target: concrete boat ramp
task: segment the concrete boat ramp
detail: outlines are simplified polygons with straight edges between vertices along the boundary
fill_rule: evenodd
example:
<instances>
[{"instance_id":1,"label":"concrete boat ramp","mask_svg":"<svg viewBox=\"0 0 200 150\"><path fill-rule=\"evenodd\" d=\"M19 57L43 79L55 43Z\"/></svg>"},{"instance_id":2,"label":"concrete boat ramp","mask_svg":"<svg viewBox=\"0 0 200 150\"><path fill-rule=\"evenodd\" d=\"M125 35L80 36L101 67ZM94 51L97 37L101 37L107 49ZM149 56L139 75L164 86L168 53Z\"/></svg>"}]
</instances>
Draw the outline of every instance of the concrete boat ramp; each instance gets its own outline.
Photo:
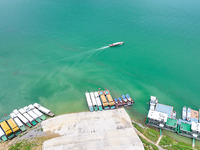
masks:
<instances>
[{"instance_id":1,"label":"concrete boat ramp","mask_svg":"<svg viewBox=\"0 0 200 150\"><path fill-rule=\"evenodd\" d=\"M49 131L60 134L61 137L54 138L44 142L43 145L43 150L103 150L143 150L144 148L142 143L132 126L131 121L126 111L122 107L121 109L93 112L85 112L69 114L58 116L47 120L42 122L42 127L45 132Z\"/></svg>"}]
</instances>

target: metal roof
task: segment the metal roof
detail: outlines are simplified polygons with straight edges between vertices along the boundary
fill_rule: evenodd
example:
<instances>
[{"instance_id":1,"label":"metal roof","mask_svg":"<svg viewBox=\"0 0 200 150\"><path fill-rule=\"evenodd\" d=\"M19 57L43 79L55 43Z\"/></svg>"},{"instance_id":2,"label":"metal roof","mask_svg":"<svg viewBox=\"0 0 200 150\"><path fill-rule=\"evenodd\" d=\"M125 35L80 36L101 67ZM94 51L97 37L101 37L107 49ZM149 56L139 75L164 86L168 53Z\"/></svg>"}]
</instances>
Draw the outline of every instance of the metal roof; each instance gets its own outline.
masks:
<instances>
[{"instance_id":1,"label":"metal roof","mask_svg":"<svg viewBox=\"0 0 200 150\"><path fill-rule=\"evenodd\" d=\"M168 115L164 113L156 111L150 110L149 109L148 118L153 119L159 121L167 122L167 119Z\"/></svg>"},{"instance_id":2,"label":"metal roof","mask_svg":"<svg viewBox=\"0 0 200 150\"><path fill-rule=\"evenodd\" d=\"M191 130L191 125L187 123L181 122L180 130L181 128L181 130L190 132Z\"/></svg>"},{"instance_id":3,"label":"metal roof","mask_svg":"<svg viewBox=\"0 0 200 150\"><path fill-rule=\"evenodd\" d=\"M167 120L166 125L172 127L176 127L177 125L177 120L175 119L167 118Z\"/></svg>"},{"instance_id":4,"label":"metal roof","mask_svg":"<svg viewBox=\"0 0 200 150\"><path fill-rule=\"evenodd\" d=\"M155 110L160 112L168 114L168 117L171 118L173 110L173 107L171 106L160 104L158 103L156 106Z\"/></svg>"}]
</instances>

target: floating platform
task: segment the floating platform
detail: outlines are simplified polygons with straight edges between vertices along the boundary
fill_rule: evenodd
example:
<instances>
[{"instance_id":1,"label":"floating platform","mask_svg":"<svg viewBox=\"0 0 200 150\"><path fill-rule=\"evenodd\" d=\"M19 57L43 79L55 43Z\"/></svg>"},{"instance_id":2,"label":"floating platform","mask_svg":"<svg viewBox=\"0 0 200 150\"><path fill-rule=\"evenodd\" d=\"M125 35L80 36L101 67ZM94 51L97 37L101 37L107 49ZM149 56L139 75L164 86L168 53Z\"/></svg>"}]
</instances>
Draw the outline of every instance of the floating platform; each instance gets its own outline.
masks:
<instances>
[{"instance_id":1,"label":"floating platform","mask_svg":"<svg viewBox=\"0 0 200 150\"><path fill-rule=\"evenodd\" d=\"M161 104L157 103L155 110L159 112L165 113L168 114L168 118L172 118L173 111L173 107L171 106Z\"/></svg>"}]
</instances>

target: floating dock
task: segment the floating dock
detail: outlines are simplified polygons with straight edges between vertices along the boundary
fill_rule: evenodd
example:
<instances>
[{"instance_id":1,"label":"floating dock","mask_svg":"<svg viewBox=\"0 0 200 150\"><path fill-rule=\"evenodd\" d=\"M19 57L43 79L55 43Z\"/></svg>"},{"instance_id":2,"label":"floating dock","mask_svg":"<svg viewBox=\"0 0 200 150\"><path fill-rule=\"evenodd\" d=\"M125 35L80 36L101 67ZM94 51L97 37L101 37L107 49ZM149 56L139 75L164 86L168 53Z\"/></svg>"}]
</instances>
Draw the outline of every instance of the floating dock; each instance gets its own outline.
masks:
<instances>
[{"instance_id":1,"label":"floating dock","mask_svg":"<svg viewBox=\"0 0 200 150\"><path fill-rule=\"evenodd\" d=\"M13 112L16 116L17 115L18 118L25 124L29 127L33 127L32 126L28 120L21 114L19 112L16 108Z\"/></svg>"},{"instance_id":2,"label":"floating dock","mask_svg":"<svg viewBox=\"0 0 200 150\"><path fill-rule=\"evenodd\" d=\"M109 104L105 96L103 91L99 91L98 93L100 96L103 106L105 110L109 109Z\"/></svg>"},{"instance_id":3,"label":"floating dock","mask_svg":"<svg viewBox=\"0 0 200 150\"><path fill-rule=\"evenodd\" d=\"M97 103L95 97L94 93L92 92L90 92L90 97L95 111L98 111Z\"/></svg>"},{"instance_id":4,"label":"floating dock","mask_svg":"<svg viewBox=\"0 0 200 150\"><path fill-rule=\"evenodd\" d=\"M31 104L27 107L34 112L40 119L44 121L45 119L46 121L46 117L39 111Z\"/></svg>"},{"instance_id":5,"label":"floating dock","mask_svg":"<svg viewBox=\"0 0 200 150\"><path fill-rule=\"evenodd\" d=\"M32 111L26 106L22 109L24 109L36 122L40 123L41 121L41 119Z\"/></svg>"},{"instance_id":6,"label":"floating dock","mask_svg":"<svg viewBox=\"0 0 200 150\"><path fill-rule=\"evenodd\" d=\"M91 98L89 93L87 91L85 94L88 106L88 107L91 112L94 111L94 110Z\"/></svg>"},{"instance_id":7,"label":"floating dock","mask_svg":"<svg viewBox=\"0 0 200 150\"><path fill-rule=\"evenodd\" d=\"M36 108L40 111L46 114L47 115L51 116L52 117L55 115L48 109L44 107L37 103L35 103L34 106Z\"/></svg>"},{"instance_id":8,"label":"floating dock","mask_svg":"<svg viewBox=\"0 0 200 150\"><path fill-rule=\"evenodd\" d=\"M103 109L102 105L98 92L94 92L95 97L99 110L102 111Z\"/></svg>"},{"instance_id":9,"label":"floating dock","mask_svg":"<svg viewBox=\"0 0 200 150\"><path fill-rule=\"evenodd\" d=\"M115 109L115 107L116 109L115 104L111 95L109 91L110 90L105 90L104 93L107 98L107 99L109 103L109 105L111 109Z\"/></svg>"},{"instance_id":10,"label":"floating dock","mask_svg":"<svg viewBox=\"0 0 200 150\"><path fill-rule=\"evenodd\" d=\"M13 117L13 119L21 130L22 132L26 130L26 127L24 125L14 113L11 113L10 115L12 119Z\"/></svg>"}]
</instances>

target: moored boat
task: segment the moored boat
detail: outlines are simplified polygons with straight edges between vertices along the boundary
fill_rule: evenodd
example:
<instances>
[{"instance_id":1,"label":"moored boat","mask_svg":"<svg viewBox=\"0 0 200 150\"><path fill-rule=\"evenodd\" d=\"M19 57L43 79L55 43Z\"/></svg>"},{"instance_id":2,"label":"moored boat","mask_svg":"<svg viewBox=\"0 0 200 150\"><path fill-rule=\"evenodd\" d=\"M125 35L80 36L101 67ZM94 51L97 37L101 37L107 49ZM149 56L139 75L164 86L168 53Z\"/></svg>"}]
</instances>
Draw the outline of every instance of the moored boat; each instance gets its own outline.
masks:
<instances>
[{"instance_id":1,"label":"moored boat","mask_svg":"<svg viewBox=\"0 0 200 150\"><path fill-rule=\"evenodd\" d=\"M93 106L95 111L98 111L98 107L97 104L94 93L92 92L90 92L90 96L92 101Z\"/></svg>"},{"instance_id":2,"label":"moored boat","mask_svg":"<svg viewBox=\"0 0 200 150\"><path fill-rule=\"evenodd\" d=\"M125 43L123 42L117 42L112 44L108 45L111 47L122 45Z\"/></svg>"},{"instance_id":3,"label":"moored boat","mask_svg":"<svg viewBox=\"0 0 200 150\"><path fill-rule=\"evenodd\" d=\"M95 91L94 93L98 107L101 112L103 110L102 105L98 92Z\"/></svg>"},{"instance_id":4,"label":"moored boat","mask_svg":"<svg viewBox=\"0 0 200 150\"><path fill-rule=\"evenodd\" d=\"M35 107L40 111L52 117L55 115L48 109L44 107L37 103L35 103L34 106Z\"/></svg>"},{"instance_id":5,"label":"moored boat","mask_svg":"<svg viewBox=\"0 0 200 150\"><path fill-rule=\"evenodd\" d=\"M126 97L124 96L126 95L122 95L122 100L125 104L124 105L125 107L128 106L127 101L128 101Z\"/></svg>"},{"instance_id":6,"label":"moored boat","mask_svg":"<svg viewBox=\"0 0 200 150\"><path fill-rule=\"evenodd\" d=\"M37 122L40 123L41 121L41 120L31 109L30 111L30 107L29 109L26 105L23 109Z\"/></svg>"},{"instance_id":7,"label":"moored boat","mask_svg":"<svg viewBox=\"0 0 200 150\"><path fill-rule=\"evenodd\" d=\"M133 99L128 95L130 94L126 94L126 97L128 100L127 104L129 105L133 105Z\"/></svg>"},{"instance_id":8,"label":"moored boat","mask_svg":"<svg viewBox=\"0 0 200 150\"><path fill-rule=\"evenodd\" d=\"M188 108L187 111L187 121L191 121L191 108Z\"/></svg>"},{"instance_id":9,"label":"moored boat","mask_svg":"<svg viewBox=\"0 0 200 150\"><path fill-rule=\"evenodd\" d=\"M105 90L104 93L106 96L109 103L109 105L111 109L115 109L115 107L116 109L115 104L111 95L109 91L110 90Z\"/></svg>"},{"instance_id":10,"label":"moored boat","mask_svg":"<svg viewBox=\"0 0 200 150\"><path fill-rule=\"evenodd\" d=\"M105 96L103 91L101 90L102 91L98 91L98 93L100 96L100 98L102 102L103 106L105 110L109 109L109 104Z\"/></svg>"},{"instance_id":11,"label":"moored boat","mask_svg":"<svg viewBox=\"0 0 200 150\"><path fill-rule=\"evenodd\" d=\"M13 119L18 126L21 130L22 132L26 130L26 127L24 125L14 113L11 113L10 115L12 119L13 117Z\"/></svg>"},{"instance_id":12,"label":"moored boat","mask_svg":"<svg viewBox=\"0 0 200 150\"><path fill-rule=\"evenodd\" d=\"M6 135L8 139L12 139L15 135L12 131L11 129L5 120L1 119L0 122L1 122L0 125Z\"/></svg>"},{"instance_id":13,"label":"moored boat","mask_svg":"<svg viewBox=\"0 0 200 150\"><path fill-rule=\"evenodd\" d=\"M9 126L10 127L12 131L16 136L21 133L21 131L13 119L7 116L6 121Z\"/></svg>"},{"instance_id":14,"label":"moored boat","mask_svg":"<svg viewBox=\"0 0 200 150\"><path fill-rule=\"evenodd\" d=\"M41 120L46 120L46 117L39 111L31 104L28 106L30 110L31 110L39 117L40 117Z\"/></svg>"},{"instance_id":15,"label":"moored boat","mask_svg":"<svg viewBox=\"0 0 200 150\"><path fill-rule=\"evenodd\" d=\"M7 141L7 139L6 135L1 127L0 128L0 137L3 141Z\"/></svg>"},{"instance_id":16,"label":"moored boat","mask_svg":"<svg viewBox=\"0 0 200 150\"><path fill-rule=\"evenodd\" d=\"M185 120L186 120L187 115L186 110L187 109L185 105L182 110L182 119Z\"/></svg>"},{"instance_id":17,"label":"moored boat","mask_svg":"<svg viewBox=\"0 0 200 150\"><path fill-rule=\"evenodd\" d=\"M32 126L28 120L29 119L27 119L20 113L19 112L16 108L13 112L21 121L29 127L33 127Z\"/></svg>"},{"instance_id":18,"label":"moored boat","mask_svg":"<svg viewBox=\"0 0 200 150\"><path fill-rule=\"evenodd\" d=\"M94 110L91 98L89 93L87 91L85 94L87 103L88 105L88 107L91 112L94 111Z\"/></svg>"},{"instance_id":19,"label":"moored boat","mask_svg":"<svg viewBox=\"0 0 200 150\"><path fill-rule=\"evenodd\" d=\"M27 113L26 112L22 107L20 110L19 108L19 111L30 123L34 126L38 123Z\"/></svg>"}]
</instances>

